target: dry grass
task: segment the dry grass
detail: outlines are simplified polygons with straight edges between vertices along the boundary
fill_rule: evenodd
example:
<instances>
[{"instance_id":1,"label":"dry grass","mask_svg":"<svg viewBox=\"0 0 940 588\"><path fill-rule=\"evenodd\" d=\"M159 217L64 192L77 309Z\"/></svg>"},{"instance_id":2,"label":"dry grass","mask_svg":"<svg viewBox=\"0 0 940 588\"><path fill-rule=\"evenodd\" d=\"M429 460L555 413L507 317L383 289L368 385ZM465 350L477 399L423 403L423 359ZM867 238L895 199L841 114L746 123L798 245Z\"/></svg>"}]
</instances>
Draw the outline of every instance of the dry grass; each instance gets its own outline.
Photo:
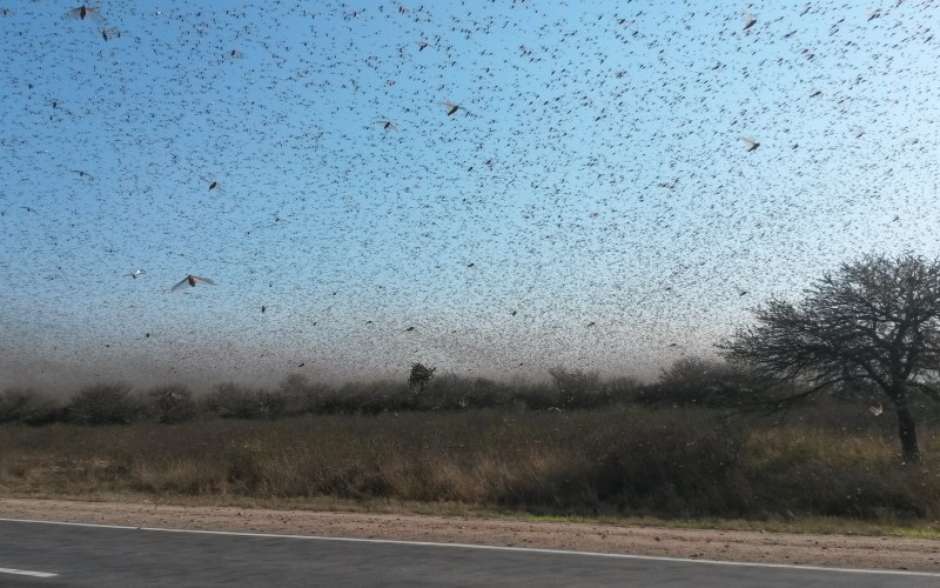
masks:
<instances>
[{"instance_id":1,"label":"dry grass","mask_svg":"<svg viewBox=\"0 0 940 588\"><path fill-rule=\"evenodd\" d=\"M37 428L15 425L0 426L0 493L80 496L106 493L221 500L301 501L336 500L351 503L394 501L512 511L539 516L654 516L659 518L712 520L717 517L768 521L839 517L873 521L922 521L940 518L940 473L932 456L940 450L928 429L922 432L927 460L916 468L900 466L893 436L879 426L847 432L824 425L793 424L778 426L752 421L723 422L714 412L699 410L629 410L510 414L485 411L365 416L313 416L272 421L213 420L174 425L142 424L94 427L58 424Z\"/></svg>"}]
</instances>

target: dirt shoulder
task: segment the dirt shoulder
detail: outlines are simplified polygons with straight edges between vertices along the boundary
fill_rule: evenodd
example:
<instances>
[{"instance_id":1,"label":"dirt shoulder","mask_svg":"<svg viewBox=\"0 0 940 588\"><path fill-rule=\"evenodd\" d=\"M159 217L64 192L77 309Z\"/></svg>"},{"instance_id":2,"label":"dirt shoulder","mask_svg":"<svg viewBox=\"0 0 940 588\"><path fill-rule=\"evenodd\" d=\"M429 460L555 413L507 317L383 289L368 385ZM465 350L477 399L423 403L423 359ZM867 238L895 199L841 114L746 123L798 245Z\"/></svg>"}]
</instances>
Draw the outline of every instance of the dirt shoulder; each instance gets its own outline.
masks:
<instances>
[{"instance_id":1,"label":"dirt shoulder","mask_svg":"<svg viewBox=\"0 0 940 588\"><path fill-rule=\"evenodd\" d=\"M699 530L583 523L538 522L401 514L346 513L208 506L185 506L139 503L1 498L0 517L140 526L316 535L499 545L726 560L846 567L940 571L940 541L901 538L775 533L726 530Z\"/></svg>"}]
</instances>

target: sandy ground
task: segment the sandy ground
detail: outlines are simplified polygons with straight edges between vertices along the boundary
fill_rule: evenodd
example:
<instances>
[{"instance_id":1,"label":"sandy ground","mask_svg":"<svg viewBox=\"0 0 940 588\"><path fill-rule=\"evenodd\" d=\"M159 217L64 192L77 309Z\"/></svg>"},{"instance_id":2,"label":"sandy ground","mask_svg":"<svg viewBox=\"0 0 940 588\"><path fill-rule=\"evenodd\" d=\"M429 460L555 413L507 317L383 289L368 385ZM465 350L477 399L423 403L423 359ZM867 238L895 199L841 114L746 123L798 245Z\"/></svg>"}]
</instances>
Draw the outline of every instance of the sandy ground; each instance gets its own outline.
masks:
<instances>
[{"instance_id":1,"label":"sandy ground","mask_svg":"<svg viewBox=\"0 0 940 588\"><path fill-rule=\"evenodd\" d=\"M22 499L0 499L0 517L207 530L222 530L467 543L728 560L848 567L940 571L940 541L879 537L769 533L747 531L670 529L651 527L626 527L604 524L537 522L399 514L340 513L291 510L246 509L234 507L182 506L133 503Z\"/></svg>"}]
</instances>

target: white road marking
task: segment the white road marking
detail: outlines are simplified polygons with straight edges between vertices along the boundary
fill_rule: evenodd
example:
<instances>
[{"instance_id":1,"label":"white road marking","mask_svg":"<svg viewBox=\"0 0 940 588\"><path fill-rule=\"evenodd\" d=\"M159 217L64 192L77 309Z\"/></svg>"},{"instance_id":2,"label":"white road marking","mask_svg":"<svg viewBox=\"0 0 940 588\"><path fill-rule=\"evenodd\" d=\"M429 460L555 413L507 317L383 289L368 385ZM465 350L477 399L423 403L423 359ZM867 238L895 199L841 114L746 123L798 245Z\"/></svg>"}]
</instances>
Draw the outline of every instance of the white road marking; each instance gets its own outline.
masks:
<instances>
[{"instance_id":1,"label":"white road marking","mask_svg":"<svg viewBox=\"0 0 940 588\"><path fill-rule=\"evenodd\" d=\"M596 557L602 558L725 566L762 568L820 572L905 576L940 578L940 572L832 567L792 564L786 564L657 556L580 551L558 549L515 547L474 544L343 537L226 531L222 531L116 525L28 519L0 518L0 522L39 524L153 532L266 538L334 542L403 545L410 546L452 548L508 552Z\"/></svg>"},{"instance_id":2,"label":"white road marking","mask_svg":"<svg viewBox=\"0 0 940 588\"><path fill-rule=\"evenodd\" d=\"M50 578L58 576L58 574L54 573L36 571L24 570L9 568L0 568L0 574L8 574L44 578Z\"/></svg>"}]
</instances>

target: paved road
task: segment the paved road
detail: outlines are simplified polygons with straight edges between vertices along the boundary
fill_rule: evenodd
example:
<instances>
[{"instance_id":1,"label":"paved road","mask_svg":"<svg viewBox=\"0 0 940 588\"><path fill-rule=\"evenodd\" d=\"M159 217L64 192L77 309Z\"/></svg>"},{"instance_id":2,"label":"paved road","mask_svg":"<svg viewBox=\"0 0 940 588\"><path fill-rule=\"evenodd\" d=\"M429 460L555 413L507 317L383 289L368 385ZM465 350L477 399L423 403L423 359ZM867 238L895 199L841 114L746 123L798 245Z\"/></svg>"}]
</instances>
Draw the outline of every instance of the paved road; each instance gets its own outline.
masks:
<instances>
[{"instance_id":1,"label":"paved road","mask_svg":"<svg viewBox=\"0 0 940 588\"><path fill-rule=\"evenodd\" d=\"M142 529L76 526L0 521L0 586L35 587L52 586L334 586L608 586L721 587L738 586L785 587L940 587L940 575L898 575L878 573L858 573L755 566L718 565L698 562L604 557L598 555L446 546L226 534L201 534ZM51 577L22 576L16 572L57 574Z\"/></svg>"}]
</instances>

